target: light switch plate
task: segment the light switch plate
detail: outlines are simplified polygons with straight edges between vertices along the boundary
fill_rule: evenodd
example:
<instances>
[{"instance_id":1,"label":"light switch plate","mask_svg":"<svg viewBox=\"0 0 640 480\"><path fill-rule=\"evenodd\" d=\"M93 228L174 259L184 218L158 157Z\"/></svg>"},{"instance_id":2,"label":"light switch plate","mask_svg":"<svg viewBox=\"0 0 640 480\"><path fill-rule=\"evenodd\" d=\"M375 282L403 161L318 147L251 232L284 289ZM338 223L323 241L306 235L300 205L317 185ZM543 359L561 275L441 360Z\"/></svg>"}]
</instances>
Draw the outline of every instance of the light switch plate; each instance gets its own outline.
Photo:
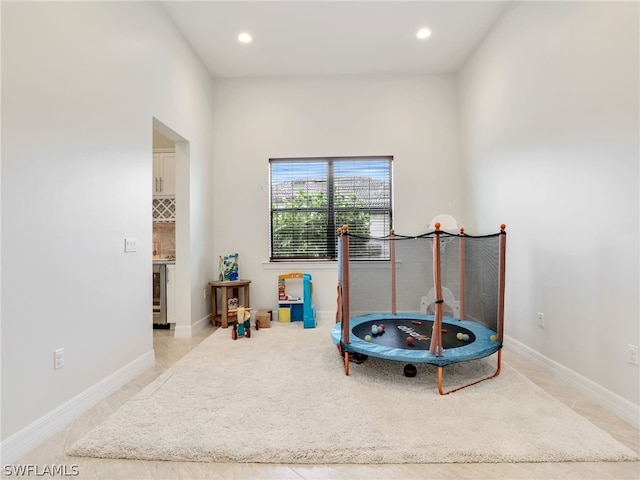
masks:
<instances>
[{"instance_id":1,"label":"light switch plate","mask_svg":"<svg viewBox=\"0 0 640 480\"><path fill-rule=\"evenodd\" d=\"M57 369L62 368L64 365L64 348L59 348L54 351L54 368Z\"/></svg>"},{"instance_id":2,"label":"light switch plate","mask_svg":"<svg viewBox=\"0 0 640 480\"><path fill-rule=\"evenodd\" d=\"M125 251L126 253L130 253L137 252L137 240L138 239L129 237L124 239L125 243Z\"/></svg>"}]
</instances>

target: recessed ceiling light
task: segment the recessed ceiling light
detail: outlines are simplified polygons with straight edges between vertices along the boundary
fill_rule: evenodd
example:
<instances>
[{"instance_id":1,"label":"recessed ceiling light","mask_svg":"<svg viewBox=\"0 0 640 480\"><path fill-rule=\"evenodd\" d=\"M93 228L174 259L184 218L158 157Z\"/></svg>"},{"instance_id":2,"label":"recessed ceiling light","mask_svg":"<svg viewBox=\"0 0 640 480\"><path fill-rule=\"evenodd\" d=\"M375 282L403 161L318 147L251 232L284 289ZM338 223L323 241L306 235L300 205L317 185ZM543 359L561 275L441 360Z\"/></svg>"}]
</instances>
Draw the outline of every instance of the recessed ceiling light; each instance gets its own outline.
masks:
<instances>
[{"instance_id":1,"label":"recessed ceiling light","mask_svg":"<svg viewBox=\"0 0 640 480\"><path fill-rule=\"evenodd\" d=\"M251 35L245 32L244 32L240 34L239 33L238 40L242 43L249 43L253 40L252 39Z\"/></svg>"},{"instance_id":2,"label":"recessed ceiling light","mask_svg":"<svg viewBox=\"0 0 640 480\"><path fill-rule=\"evenodd\" d=\"M429 29L425 28L421 28L416 34L417 38L421 39L425 39L429 37L431 35L431 31Z\"/></svg>"}]
</instances>

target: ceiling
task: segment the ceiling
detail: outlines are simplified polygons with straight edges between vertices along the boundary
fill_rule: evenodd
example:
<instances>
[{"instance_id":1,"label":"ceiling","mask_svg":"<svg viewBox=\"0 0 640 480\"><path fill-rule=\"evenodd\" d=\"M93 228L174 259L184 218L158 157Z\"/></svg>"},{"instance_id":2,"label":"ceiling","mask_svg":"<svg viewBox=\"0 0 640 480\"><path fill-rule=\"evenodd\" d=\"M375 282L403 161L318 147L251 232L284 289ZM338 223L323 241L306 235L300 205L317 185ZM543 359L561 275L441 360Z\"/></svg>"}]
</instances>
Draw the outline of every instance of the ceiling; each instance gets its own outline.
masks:
<instances>
[{"instance_id":1,"label":"ceiling","mask_svg":"<svg viewBox=\"0 0 640 480\"><path fill-rule=\"evenodd\" d=\"M494 24L509 2L501 1L325 1L184 1L162 2L169 15L215 78L236 77L414 74L456 72ZM429 38L421 40L416 39L416 32L423 26L433 31ZM241 44L236 37L243 31L249 32L254 40L248 44Z\"/></svg>"}]
</instances>

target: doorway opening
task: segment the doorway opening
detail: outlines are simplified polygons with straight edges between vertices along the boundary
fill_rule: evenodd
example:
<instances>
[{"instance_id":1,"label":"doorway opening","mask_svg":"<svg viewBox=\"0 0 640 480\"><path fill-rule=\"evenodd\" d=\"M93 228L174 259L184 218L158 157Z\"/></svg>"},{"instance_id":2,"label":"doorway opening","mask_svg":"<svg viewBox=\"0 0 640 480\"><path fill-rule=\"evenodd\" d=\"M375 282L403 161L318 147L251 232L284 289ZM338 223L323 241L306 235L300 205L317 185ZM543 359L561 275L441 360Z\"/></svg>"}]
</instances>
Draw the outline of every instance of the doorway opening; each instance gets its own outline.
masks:
<instances>
[{"instance_id":1,"label":"doorway opening","mask_svg":"<svg viewBox=\"0 0 640 480\"><path fill-rule=\"evenodd\" d=\"M153 140L152 145L153 171L152 180L152 217L153 309L153 330L167 330L165 335L180 336L177 331L190 325L189 282L189 180L189 142L168 126L154 118L152 129Z\"/></svg>"}]
</instances>

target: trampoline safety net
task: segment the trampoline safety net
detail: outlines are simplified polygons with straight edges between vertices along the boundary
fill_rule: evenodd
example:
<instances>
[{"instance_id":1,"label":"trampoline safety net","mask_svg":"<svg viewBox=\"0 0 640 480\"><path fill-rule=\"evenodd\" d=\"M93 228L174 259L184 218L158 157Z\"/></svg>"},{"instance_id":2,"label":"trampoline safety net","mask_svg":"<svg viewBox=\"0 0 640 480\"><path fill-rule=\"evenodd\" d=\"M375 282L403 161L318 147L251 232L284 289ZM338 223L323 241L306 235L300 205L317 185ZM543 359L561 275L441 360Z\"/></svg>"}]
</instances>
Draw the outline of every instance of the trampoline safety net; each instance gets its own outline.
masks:
<instances>
[{"instance_id":1,"label":"trampoline safety net","mask_svg":"<svg viewBox=\"0 0 640 480\"><path fill-rule=\"evenodd\" d=\"M485 236L456 235L440 232L440 251L442 298L444 302L444 316L475 321L494 331L498 331L498 312L500 236L503 232ZM380 238L366 238L350 236L350 241L371 242L388 252L395 248L396 302L395 312L433 314L436 298L434 290L433 247L436 234L432 232L420 236L412 237L398 235ZM351 318L373 313L388 313L393 311L391 261L349 259L349 297Z\"/></svg>"}]
</instances>

